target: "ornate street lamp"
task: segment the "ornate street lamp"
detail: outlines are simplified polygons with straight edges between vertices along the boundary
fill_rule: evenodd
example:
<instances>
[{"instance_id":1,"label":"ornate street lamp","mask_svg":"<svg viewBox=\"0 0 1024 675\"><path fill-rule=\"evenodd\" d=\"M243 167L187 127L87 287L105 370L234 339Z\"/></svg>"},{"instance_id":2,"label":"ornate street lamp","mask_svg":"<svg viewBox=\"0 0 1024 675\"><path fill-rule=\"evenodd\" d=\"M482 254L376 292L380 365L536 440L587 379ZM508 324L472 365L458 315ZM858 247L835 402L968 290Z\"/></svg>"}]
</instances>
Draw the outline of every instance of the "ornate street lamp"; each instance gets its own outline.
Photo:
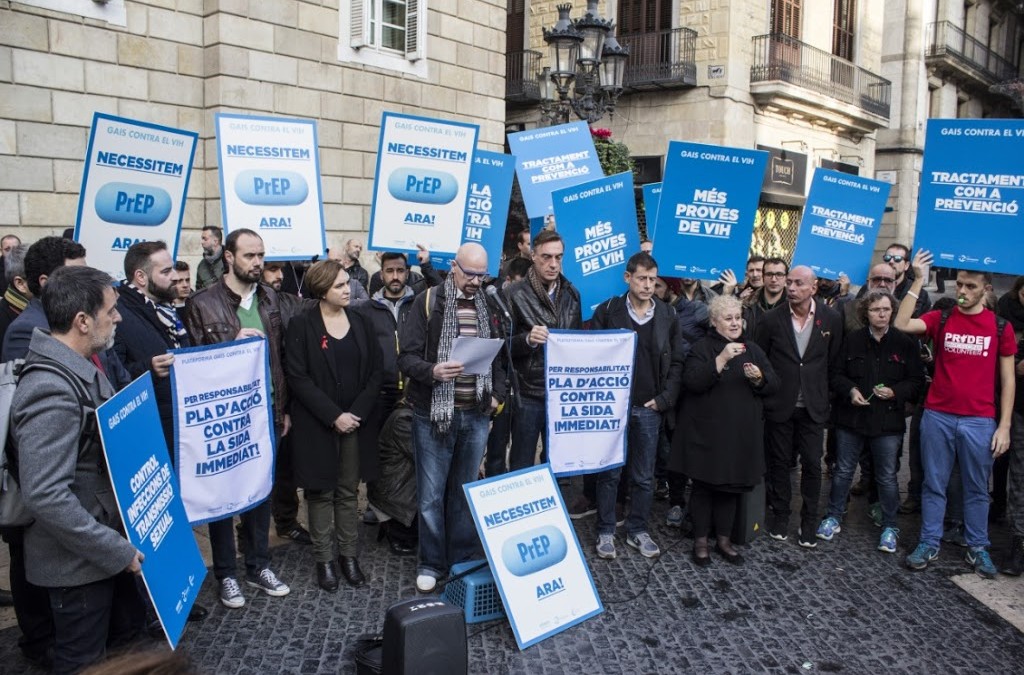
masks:
<instances>
[{"instance_id":1,"label":"ornate street lamp","mask_svg":"<svg viewBox=\"0 0 1024 675\"><path fill-rule=\"evenodd\" d=\"M587 0L587 10L581 19L572 20L569 15L571 4L557 5L559 18L553 28L544 30L544 40L548 44L554 66L538 73L538 83L541 94L541 116L550 124L568 122L571 113L590 124L602 118L605 113L613 114L617 100L623 89L624 65L629 53L628 48L620 46L613 35L614 23L599 15L598 0Z\"/></svg>"}]
</instances>

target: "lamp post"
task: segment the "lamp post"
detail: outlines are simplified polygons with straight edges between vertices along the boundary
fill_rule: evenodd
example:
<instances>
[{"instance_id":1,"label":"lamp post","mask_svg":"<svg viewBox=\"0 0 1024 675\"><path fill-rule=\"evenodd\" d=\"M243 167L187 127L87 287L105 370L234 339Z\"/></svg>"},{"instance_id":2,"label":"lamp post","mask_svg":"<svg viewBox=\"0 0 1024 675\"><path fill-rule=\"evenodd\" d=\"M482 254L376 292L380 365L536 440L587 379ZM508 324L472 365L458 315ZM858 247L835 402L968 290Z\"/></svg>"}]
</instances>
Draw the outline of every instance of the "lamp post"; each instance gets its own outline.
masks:
<instances>
[{"instance_id":1,"label":"lamp post","mask_svg":"<svg viewBox=\"0 0 1024 675\"><path fill-rule=\"evenodd\" d=\"M544 28L544 40L549 46L553 66L544 68L538 75L538 84L541 96L541 116L551 124L568 122L571 114L591 124L602 118L605 113L612 115L623 86L625 62L629 54L629 49L618 44L613 33L614 25L612 21L601 16L597 7L599 0L587 0L587 9L581 19L570 19L571 4L557 5L559 17L553 28Z\"/></svg>"}]
</instances>

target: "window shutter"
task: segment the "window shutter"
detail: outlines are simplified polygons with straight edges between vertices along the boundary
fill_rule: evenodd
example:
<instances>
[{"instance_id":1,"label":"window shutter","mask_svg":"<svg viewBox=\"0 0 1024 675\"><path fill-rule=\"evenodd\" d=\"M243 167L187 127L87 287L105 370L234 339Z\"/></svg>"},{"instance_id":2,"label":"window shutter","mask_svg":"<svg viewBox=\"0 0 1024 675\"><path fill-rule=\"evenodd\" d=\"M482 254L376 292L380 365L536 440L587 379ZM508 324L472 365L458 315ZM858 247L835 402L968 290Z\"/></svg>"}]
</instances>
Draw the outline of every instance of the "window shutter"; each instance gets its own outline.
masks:
<instances>
[{"instance_id":1,"label":"window shutter","mask_svg":"<svg viewBox=\"0 0 1024 675\"><path fill-rule=\"evenodd\" d=\"M406 0L406 58L410 61L418 61L422 56L420 49L420 40L419 32L420 28L419 5L419 0Z\"/></svg>"},{"instance_id":2,"label":"window shutter","mask_svg":"<svg viewBox=\"0 0 1024 675\"><path fill-rule=\"evenodd\" d=\"M350 47L357 50L367 44L366 38L367 28L366 24L367 16L365 4L368 0L350 0Z\"/></svg>"}]
</instances>

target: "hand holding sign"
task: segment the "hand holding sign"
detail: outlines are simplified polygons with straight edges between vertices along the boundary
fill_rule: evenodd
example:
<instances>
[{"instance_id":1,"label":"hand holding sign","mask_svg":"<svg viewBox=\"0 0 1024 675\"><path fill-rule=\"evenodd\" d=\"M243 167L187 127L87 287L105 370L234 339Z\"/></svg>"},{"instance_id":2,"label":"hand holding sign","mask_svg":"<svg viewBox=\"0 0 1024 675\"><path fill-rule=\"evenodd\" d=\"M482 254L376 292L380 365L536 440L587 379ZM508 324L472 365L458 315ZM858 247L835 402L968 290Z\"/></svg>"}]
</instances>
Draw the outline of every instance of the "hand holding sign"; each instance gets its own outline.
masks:
<instances>
[{"instance_id":1,"label":"hand holding sign","mask_svg":"<svg viewBox=\"0 0 1024 675\"><path fill-rule=\"evenodd\" d=\"M933 262L932 254L926 250L918 249L913 258L912 265L916 276L927 283L930 272L930 268Z\"/></svg>"}]
</instances>

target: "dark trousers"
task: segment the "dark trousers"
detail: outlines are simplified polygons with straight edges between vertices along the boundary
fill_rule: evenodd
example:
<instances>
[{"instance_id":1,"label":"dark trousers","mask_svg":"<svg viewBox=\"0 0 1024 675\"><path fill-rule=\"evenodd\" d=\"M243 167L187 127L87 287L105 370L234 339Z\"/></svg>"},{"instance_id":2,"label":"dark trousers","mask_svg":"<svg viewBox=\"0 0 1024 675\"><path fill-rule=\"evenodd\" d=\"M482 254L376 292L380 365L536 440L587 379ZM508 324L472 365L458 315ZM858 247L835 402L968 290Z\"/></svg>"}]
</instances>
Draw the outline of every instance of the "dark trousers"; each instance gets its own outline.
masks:
<instances>
[{"instance_id":1,"label":"dark trousers","mask_svg":"<svg viewBox=\"0 0 1024 675\"><path fill-rule=\"evenodd\" d=\"M484 463L485 474L488 478L509 472L507 458L512 425L510 407L510 403L503 408L502 412L492 418L491 428L488 439Z\"/></svg>"},{"instance_id":2,"label":"dark trousers","mask_svg":"<svg viewBox=\"0 0 1024 675\"><path fill-rule=\"evenodd\" d=\"M271 515L270 500L265 500L256 506L240 515L241 523L240 534L243 538L243 542L246 574L254 576L269 565L269 526ZM237 567L235 537L232 517L208 523L215 578L219 581L227 577L237 577Z\"/></svg>"},{"instance_id":3,"label":"dark trousers","mask_svg":"<svg viewBox=\"0 0 1024 675\"><path fill-rule=\"evenodd\" d=\"M805 532L817 529L822 475L821 463L823 448L823 425L812 420L805 408L796 408L788 420L781 422L767 421L765 426L766 454L768 477L768 500L774 514L776 527L785 526L791 514L792 489L790 471L798 458L801 466L801 526Z\"/></svg>"},{"instance_id":4,"label":"dark trousers","mask_svg":"<svg viewBox=\"0 0 1024 675\"><path fill-rule=\"evenodd\" d=\"M921 436L920 429L922 414L924 409L922 405L918 405L911 418L909 428L909 440L908 445L910 477L907 488L908 498L913 499L920 502L924 477L921 456Z\"/></svg>"},{"instance_id":5,"label":"dark trousers","mask_svg":"<svg viewBox=\"0 0 1024 675\"><path fill-rule=\"evenodd\" d=\"M690 503L690 512L693 523L693 537L698 538L704 538L708 537L713 528L714 533L719 537L730 538L733 531L740 494L716 490L714 486L694 480Z\"/></svg>"},{"instance_id":6,"label":"dark trousers","mask_svg":"<svg viewBox=\"0 0 1024 675\"><path fill-rule=\"evenodd\" d=\"M145 607L134 574L123 572L109 578L79 586L47 589L55 627L54 674L75 673L104 658L107 648L116 649L127 644L136 638L144 627Z\"/></svg>"},{"instance_id":7,"label":"dark trousers","mask_svg":"<svg viewBox=\"0 0 1024 675\"><path fill-rule=\"evenodd\" d=\"M24 528L8 528L3 531L4 540L7 541L10 555L10 586L16 618L22 635L18 640L19 647L26 657L35 660L43 658L54 643L54 627L50 604L48 589L33 584L27 581L24 554Z\"/></svg>"},{"instance_id":8,"label":"dark trousers","mask_svg":"<svg viewBox=\"0 0 1024 675\"><path fill-rule=\"evenodd\" d=\"M299 501L293 471L291 434L278 439L274 471L274 483L270 497L270 506L276 529L279 533L286 533L296 526L299 506Z\"/></svg>"}]
</instances>

